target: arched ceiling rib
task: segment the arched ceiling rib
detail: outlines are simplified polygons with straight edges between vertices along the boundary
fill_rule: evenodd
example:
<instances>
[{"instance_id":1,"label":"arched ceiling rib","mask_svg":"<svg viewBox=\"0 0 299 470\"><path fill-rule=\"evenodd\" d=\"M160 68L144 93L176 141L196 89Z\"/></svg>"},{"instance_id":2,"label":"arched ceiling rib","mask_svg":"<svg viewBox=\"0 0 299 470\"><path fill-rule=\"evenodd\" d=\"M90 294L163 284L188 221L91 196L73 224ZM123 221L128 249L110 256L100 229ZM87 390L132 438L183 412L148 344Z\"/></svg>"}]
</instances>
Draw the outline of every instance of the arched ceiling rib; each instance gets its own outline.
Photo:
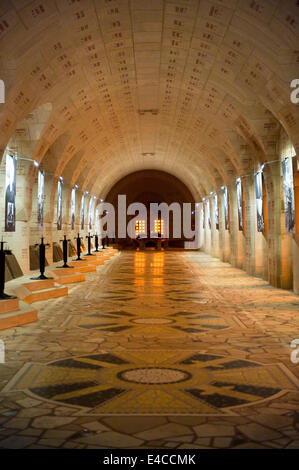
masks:
<instances>
[{"instance_id":1,"label":"arched ceiling rib","mask_svg":"<svg viewBox=\"0 0 299 470\"><path fill-rule=\"evenodd\" d=\"M52 111L38 141L34 143L31 156L59 175L64 175L72 184L76 183L98 195L106 193L114 183L131 171L154 168L167 171L182 179L198 197L236 176L255 168L257 163L267 159L272 150L273 135L277 135L280 123L284 126L297 149L299 140L299 108L290 102L290 82L298 73L299 41L299 9L297 0L228 0L224 1L194 0L79 0L75 2L70 0L2 0L0 6L0 56L1 76L7 87L7 101L0 109L0 149L4 149L21 121L40 105L51 103ZM55 160L47 160L55 147Z\"/></svg>"}]
</instances>

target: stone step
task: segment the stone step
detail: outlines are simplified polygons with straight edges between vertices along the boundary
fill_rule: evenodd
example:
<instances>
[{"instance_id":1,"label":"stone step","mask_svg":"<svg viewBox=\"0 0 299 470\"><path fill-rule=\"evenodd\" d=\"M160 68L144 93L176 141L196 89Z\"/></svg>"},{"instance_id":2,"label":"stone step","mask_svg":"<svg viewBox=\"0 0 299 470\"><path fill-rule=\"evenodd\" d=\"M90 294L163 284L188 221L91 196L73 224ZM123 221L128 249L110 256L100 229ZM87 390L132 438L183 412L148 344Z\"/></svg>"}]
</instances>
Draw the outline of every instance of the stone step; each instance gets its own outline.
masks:
<instances>
[{"instance_id":1,"label":"stone step","mask_svg":"<svg viewBox=\"0 0 299 470\"><path fill-rule=\"evenodd\" d=\"M26 324L38 321L38 311L29 306L27 303L20 301L18 308L16 311L3 314L0 314L0 330L3 330L16 327L22 326Z\"/></svg>"},{"instance_id":2,"label":"stone step","mask_svg":"<svg viewBox=\"0 0 299 470\"><path fill-rule=\"evenodd\" d=\"M18 297L28 304L31 304L35 302L51 299L62 297L68 295L68 287L63 287L59 284L53 283L53 287L46 289L40 290L33 292L26 287L26 285L22 285L15 289L15 292Z\"/></svg>"},{"instance_id":3,"label":"stone step","mask_svg":"<svg viewBox=\"0 0 299 470\"><path fill-rule=\"evenodd\" d=\"M27 283L23 284L27 289L33 292L41 290L49 289L54 287L54 280L49 280L42 280L34 281Z\"/></svg>"},{"instance_id":4,"label":"stone step","mask_svg":"<svg viewBox=\"0 0 299 470\"><path fill-rule=\"evenodd\" d=\"M99 252L94 252L93 251L92 256L86 255L84 255L84 259L92 259L98 257L108 256L110 257L113 255L109 252L101 251Z\"/></svg>"},{"instance_id":5,"label":"stone step","mask_svg":"<svg viewBox=\"0 0 299 470\"><path fill-rule=\"evenodd\" d=\"M96 265L88 265L86 266L82 266L77 268L76 271L82 273L91 272L95 272L96 270Z\"/></svg>"},{"instance_id":6,"label":"stone step","mask_svg":"<svg viewBox=\"0 0 299 470\"><path fill-rule=\"evenodd\" d=\"M97 258L98 257L94 257L94 258L89 260L89 264L92 265L98 266L99 265L104 265L104 264L106 260Z\"/></svg>"},{"instance_id":7,"label":"stone step","mask_svg":"<svg viewBox=\"0 0 299 470\"><path fill-rule=\"evenodd\" d=\"M52 274L55 278L56 283L60 284L61 285L65 285L74 283L83 282L87 279L86 278L84 274L70 269L62 269L58 271L52 271ZM68 271L68 273L65 273L64 271ZM62 271L64 272L62 274L61 271Z\"/></svg>"},{"instance_id":8,"label":"stone step","mask_svg":"<svg viewBox=\"0 0 299 470\"><path fill-rule=\"evenodd\" d=\"M13 299L10 299L0 300L0 315L16 311L19 309L19 299L17 298Z\"/></svg>"},{"instance_id":9,"label":"stone step","mask_svg":"<svg viewBox=\"0 0 299 470\"><path fill-rule=\"evenodd\" d=\"M56 278L55 279L58 277L72 274L77 273L77 270L74 268L60 268L51 271L51 277L52 275Z\"/></svg>"},{"instance_id":10,"label":"stone step","mask_svg":"<svg viewBox=\"0 0 299 470\"><path fill-rule=\"evenodd\" d=\"M75 268L83 266L87 266L89 261L87 260L89 259L83 259L79 261L72 260L74 261L70 261L69 265L75 267Z\"/></svg>"}]
</instances>

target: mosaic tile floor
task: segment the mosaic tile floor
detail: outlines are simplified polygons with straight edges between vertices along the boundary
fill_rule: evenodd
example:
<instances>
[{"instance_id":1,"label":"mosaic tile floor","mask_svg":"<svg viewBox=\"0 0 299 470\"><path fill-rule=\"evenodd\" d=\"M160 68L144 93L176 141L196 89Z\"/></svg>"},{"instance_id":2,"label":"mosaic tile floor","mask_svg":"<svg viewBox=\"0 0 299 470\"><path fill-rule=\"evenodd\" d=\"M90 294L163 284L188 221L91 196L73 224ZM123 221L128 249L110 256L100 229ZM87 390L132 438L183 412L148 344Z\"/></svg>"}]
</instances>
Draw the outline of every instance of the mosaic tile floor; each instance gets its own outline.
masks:
<instances>
[{"instance_id":1,"label":"mosaic tile floor","mask_svg":"<svg viewBox=\"0 0 299 470\"><path fill-rule=\"evenodd\" d=\"M201 253L173 252L126 252L114 257L108 265L99 267L97 273L90 273L86 283L71 287L68 298L38 303L40 322L0 333L6 347L6 363L0 366L0 448L102 448L261 448L299 448L299 365L290 361L290 342L299 336L298 319L299 297L289 292L273 288L263 281Z\"/></svg>"}]
</instances>

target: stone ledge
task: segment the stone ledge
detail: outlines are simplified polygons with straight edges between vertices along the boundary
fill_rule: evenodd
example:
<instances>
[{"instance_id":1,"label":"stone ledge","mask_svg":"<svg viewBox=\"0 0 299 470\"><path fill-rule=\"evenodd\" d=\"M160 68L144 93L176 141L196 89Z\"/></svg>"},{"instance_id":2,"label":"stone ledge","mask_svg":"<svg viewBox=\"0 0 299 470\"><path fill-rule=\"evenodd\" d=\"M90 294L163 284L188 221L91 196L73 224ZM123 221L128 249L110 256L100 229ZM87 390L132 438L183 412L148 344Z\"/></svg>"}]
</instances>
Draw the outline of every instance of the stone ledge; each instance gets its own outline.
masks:
<instances>
[{"instance_id":1,"label":"stone ledge","mask_svg":"<svg viewBox=\"0 0 299 470\"><path fill-rule=\"evenodd\" d=\"M12 299L0 300L0 315L5 314L16 311L19 309L19 301L20 300L17 298Z\"/></svg>"},{"instance_id":2,"label":"stone ledge","mask_svg":"<svg viewBox=\"0 0 299 470\"><path fill-rule=\"evenodd\" d=\"M35 291L35 292L28 289L26 285L19 286L15 291L16 295L29 305L35 302L62 297L68 295L68 287L62 287L59 285L55 284L53 280L53 287L46 289ZM44 280L40 282L45 282Z\"/></svg>"},{"instance_id":3,"label":"stone ledge","mask_svg":"<svg viewBox=\"0 0 299 470\"><path fill-rule=\"evenodd\" d=\"M19 308L16 311L0 315L0 331L3 330L20 326L38 321L38 311L29 307L26 303L20 302Z\"/></svg>"},{"instance_id":4,"label":"stone ledge","mask_svg":"<svg viewBox=\"0 0 299 470\"><path fill-rule=\"evenodd\" d=\"M77 272L72 274L66 275L57 276L56 281L57 284L63 285L81 282L84 282L86 279L85 275L83 273L79 273ZM53 274L56 278L56 272L53 272Z\"/></svg>"},{"instance_id":5,"label":"stone ledge","mask_svg":"<svg viewBox=\"0 0 299 470\"><path fill-rule=\"evenodd\" d=\"M76 271L80 273L93 272L97 271L96 270L96 265L85 265L87 266L83 266L76 268Z\"/></svg>"},{"instance_id":6,"label":"stone ledge","mask_svg":"<svg viewBox=\"0 0 299 470\"><path fill-rule=\"evenodd\" d=\"M34 292L52 288L54 287L54 280L48 279L50 280L39 280L27 283L24 283L23 286L29 290L29 291Z\"/></svg>"}]
</instances>

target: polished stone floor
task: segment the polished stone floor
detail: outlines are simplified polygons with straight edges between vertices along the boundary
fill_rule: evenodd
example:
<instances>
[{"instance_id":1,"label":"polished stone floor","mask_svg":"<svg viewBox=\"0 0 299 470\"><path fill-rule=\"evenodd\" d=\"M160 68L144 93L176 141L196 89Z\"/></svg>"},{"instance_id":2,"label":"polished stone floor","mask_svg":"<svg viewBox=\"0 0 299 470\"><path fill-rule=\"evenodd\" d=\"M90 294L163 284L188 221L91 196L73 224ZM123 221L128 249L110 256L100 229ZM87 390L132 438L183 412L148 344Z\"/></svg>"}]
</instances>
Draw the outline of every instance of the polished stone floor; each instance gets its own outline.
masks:
<instances>
[{"instance_id":1,"label":"polished stone floor","mask_svg":"<svg viewBox=\"0 0 299 470\"><path fill-rule=\"evenodd\" d=\"M0 333L6 348L6 363L0 367L0 448L257 448L299 448L299 365L291 361L291 341L299 337L299 297L289 292L273 288L263 281L201 253L189 252L123 252L87 277L88 282L69 288L69 297L38 303L40 322Z\"/></svg>"}]
</instances>

